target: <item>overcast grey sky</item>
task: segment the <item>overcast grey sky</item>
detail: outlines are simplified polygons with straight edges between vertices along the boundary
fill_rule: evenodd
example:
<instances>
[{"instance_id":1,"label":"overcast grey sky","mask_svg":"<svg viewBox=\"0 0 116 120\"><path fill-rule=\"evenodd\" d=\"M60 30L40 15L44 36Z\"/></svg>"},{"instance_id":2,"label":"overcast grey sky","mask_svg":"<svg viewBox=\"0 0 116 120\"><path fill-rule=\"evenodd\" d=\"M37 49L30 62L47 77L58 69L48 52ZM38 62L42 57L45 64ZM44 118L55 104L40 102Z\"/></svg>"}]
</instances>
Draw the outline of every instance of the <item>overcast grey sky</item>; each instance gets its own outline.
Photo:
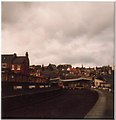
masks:
<instances>
[{"instance_id":1,"label":"overcast grey sky","mask_svg":"<svg viewBox=\"0 0 116 120\"><path fill-rule=\"evenodd\" d=\"M112 2L55 2L2 2L2 53L13 54L11 53L16 53L19 55L24 55L27 50L29 53L30 64L43 64L48 65L49 63L53 63L57 65L66 63L71 64L74 66L80 66L84 63L84 66L93 66L112 65L114 61L114 3Z\"/></svg>"}]
</instances>

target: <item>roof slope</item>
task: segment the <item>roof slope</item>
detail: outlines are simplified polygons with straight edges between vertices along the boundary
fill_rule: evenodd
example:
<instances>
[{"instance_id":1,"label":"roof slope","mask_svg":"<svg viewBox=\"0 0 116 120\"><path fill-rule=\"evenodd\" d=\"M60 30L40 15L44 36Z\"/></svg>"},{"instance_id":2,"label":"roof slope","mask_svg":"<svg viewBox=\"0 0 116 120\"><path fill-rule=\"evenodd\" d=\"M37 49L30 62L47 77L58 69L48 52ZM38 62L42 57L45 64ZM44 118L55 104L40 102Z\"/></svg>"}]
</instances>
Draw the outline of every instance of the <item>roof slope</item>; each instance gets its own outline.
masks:
<instances>
[{"instance_id":1,"label":"roof slope","mask_svg":"<svg viewBox=\"0 0 116 120\"><path fill-rule=\"evenodd\" d=\"M13 61L15 57L14 54L10 54L12 55L2 55L2 63L12 63L12 61Z\"/></svg>"},{"instance_id":2,"label":"roof slope","mask_svg":"<svg viewBox=\"0 0 116 120\"><path fill-rule=\"evenodd\" d=\"M26 57L22 56L20 57L18 57L13 60L13 63L16 64L24 63L26 59Z\"/></svg>"}]
</instances>

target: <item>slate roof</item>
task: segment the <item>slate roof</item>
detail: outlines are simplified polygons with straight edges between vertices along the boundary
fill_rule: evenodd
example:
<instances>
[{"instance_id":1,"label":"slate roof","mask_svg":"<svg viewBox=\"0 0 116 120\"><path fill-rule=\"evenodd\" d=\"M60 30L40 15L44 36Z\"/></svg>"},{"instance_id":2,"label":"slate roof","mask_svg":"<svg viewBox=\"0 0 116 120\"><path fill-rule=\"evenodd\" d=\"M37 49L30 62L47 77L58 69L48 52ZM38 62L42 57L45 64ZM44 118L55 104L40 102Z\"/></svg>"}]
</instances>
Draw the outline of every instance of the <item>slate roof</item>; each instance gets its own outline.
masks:
<instances>
[{"instance_id":1,"label":"slate roof","mask_svg":"<svg viewBox=\"0 0 116 120\"><path fill-rule=\"evenodd\" d=\"M9 54L11 55L7 54L2 55L2 59L1 57L2 61L0 62L5 63L10 63L13 64L11 63L18 64L24 63L27 58L26 56L17 56L14 54Z\"/></svg>"},{"instance_id":2,"label":"slate roof","mask_svg":"<svg viewBox=\"0 0 116 120\"><path fill-rule=\"evenodd\" d=\"M26 58L27 57L21 56L20 57L16 57L13 61L14 64L20 64L25 62Z\"/></svg>"},{"instance_id":3,"label":"slate roof","mask_svg":"<svg viewBox=\"0 0 116 120\"><path fill-rule=\"evenodd\" d=\"M12 63L12 61L13 61L15 57L14 54L10 54L12 55L2 55L2 63Z\"/></svg>"}]
</instances>

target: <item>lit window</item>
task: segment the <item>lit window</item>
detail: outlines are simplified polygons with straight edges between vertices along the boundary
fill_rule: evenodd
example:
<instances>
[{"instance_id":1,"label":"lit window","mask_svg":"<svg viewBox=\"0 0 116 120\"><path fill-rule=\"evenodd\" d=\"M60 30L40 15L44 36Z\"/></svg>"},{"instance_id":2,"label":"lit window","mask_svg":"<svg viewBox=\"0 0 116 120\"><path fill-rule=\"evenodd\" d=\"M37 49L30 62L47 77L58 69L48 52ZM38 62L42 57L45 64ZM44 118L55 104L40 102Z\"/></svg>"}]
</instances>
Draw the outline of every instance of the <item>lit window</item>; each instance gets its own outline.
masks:
<instances>
[{"instance_id":1,"label":"lit window","mask_svg":"<svg viewBox=\"0 0 116 120\"><path fill-rule=\"evenodd\" d=\"M17 65L17 70L21 70L21 66L19 65Z\"/></svg>"},{"instance_id":2,"label":"lit window","mask_svg":"<svg viewBox=\"0 0 116 120\"><path fill-rule=\"evenodd\" d=\"M13 65L12 65L12 69L13 71L15 66Z\"/></svg>"}]
</instances>

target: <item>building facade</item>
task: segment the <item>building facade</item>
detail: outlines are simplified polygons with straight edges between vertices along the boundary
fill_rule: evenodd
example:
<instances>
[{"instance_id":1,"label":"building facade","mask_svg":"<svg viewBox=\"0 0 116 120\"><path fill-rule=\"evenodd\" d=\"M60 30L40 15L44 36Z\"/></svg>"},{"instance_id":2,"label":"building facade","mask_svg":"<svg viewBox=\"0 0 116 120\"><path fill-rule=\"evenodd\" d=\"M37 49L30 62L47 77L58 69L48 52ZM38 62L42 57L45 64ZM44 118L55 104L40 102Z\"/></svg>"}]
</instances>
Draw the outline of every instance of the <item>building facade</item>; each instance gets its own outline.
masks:
<instances>
[{"instance_id":1,"label":"building facade","mask_svg":"<svg viewBox=\"0 0 116 120\"><path fill-rule=\"evenodd\" d=\"M3 82L5 80L9 81L7 80L11 81L15 79L16 81L16 77L18 79L22 79L22 75L24 79L25 78L28 76L29 70L29 63L28 52L26 52L25 56L17 56L17 55L16 53L12 54L8 55L10 54L3 54L2 57L2 65L1 63L2 71L2 78Z\"/></svg>"}]
</instances>

